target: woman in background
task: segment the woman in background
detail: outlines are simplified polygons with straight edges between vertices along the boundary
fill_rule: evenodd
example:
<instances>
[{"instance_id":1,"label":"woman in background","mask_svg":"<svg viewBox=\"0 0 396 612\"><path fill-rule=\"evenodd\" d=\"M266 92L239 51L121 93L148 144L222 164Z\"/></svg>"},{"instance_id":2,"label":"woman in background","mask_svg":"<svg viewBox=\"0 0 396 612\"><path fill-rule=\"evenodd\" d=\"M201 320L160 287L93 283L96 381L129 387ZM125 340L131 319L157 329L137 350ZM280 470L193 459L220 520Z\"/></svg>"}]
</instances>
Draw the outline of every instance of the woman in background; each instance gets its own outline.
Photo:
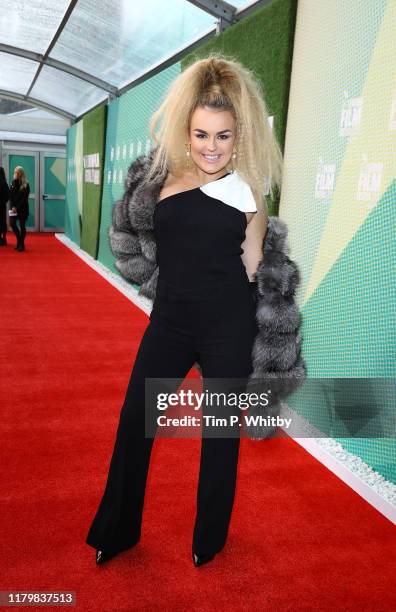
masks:
<instances>
[{"instance_id":1,"label":"woman in background","mask_svg":"<svg viewBox=\"0 0 396 612\"><path fill-rule=\"evenodd\" d=\"M10 210L17 215L10 215L10 225L17 239L17 246L14 248L19 251L25 251L24 241L26 234L26 222L29 215L29 205L28 200L30 191L30 187L23 167L17 166L14 171L14 177L10 189L9 197L10 201ZM17 221L19 221L20 228L18 228Z\"/></svg>"},{"instance_id":2,"label":"woman in background","mask_svg":"<svg viewBox=\"0 0 396 612\"><path fill-rule=\"evenodd\" d=\"M0 246L6 246L7 244L6 236L7 232L6 213L7 215L7 204L9 197L9 187L6 178L5 172L3 167L0 167Z\"/></svg>"}]
</instances>

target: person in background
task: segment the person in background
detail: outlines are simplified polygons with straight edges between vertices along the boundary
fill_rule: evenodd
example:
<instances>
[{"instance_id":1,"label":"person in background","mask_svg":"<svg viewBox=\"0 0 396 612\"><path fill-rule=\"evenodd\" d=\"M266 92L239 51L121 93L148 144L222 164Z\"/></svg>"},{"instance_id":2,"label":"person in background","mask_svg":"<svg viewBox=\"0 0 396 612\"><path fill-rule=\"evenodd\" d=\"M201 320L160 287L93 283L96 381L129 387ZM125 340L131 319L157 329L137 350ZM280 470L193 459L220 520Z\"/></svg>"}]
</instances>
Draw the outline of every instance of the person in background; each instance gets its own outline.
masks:
<instances>
[{"instance_id":1,"label":"person in background","mask_svg":"<svg viewBox=\"0 0 396 612\"><path fill-rule=\"evenodd\" d=\"M19 251L25 251L24 241L26 234L26 222L29 215L29 205L28 200L30 191L30 187L24 169L20 166L16 166L12 183L10 187L10 192L9 196L10 204L10 211L17 213L16 216L10 214L10 224L17 239L17 246L14 248ZM19 221L20 229L17 225L17 221Z\"/></svg>"},{"instance_id":2,"label":"person in background","mask_svg":"<svg viewBox=\"0 0 396 612\"><path fill-rule=\"evenodd\" d=\"M7 224L6 220L7 208L7 204L9 197L9 187L7 182L4 168L0 166L0 246L6 246L7 244L6 236L7 232Z\"/></svg>"}]
</instances>

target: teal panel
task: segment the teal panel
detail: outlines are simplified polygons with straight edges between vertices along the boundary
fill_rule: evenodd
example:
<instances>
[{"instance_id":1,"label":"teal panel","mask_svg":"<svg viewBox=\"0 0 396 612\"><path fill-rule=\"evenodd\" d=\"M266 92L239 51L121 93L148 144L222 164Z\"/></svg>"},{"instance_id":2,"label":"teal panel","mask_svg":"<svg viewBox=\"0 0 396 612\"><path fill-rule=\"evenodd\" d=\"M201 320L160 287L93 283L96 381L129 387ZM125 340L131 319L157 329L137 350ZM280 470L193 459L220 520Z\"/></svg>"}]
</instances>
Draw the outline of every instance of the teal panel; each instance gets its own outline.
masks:
<instances>
[{"instance_id":1,"label":"teal panel","mask_svg":"<svg viewBox=\"0 0 396 612\"><path fill-rule=\"evenodd\" d=\"M64 229L65 235L78 245L80 245L81 227L82 199L82 179L83 173L82 154L83 136L82 121L78 122L67 130L67 162L66 185L66 193L64 223Z\"/></svg>"},{"instance_id":2,"label":"teal panel","mask_svg":"<svg viewBox=\"0 0 396 612\"><path fill-rule=\"evenodd\" d=\"M45 174L44 179L44 192L53 195L58 195L65 196L66 178L66 159L62 157L46 157L44 159L44 170Z\"/></svg>"},{"instance_id":3,"label":"teal panel","mask_svg":"<svg viewBox=\"0 0 396 612\"><path fill-rule=\"evenodd\" d=\"M51 156L44 158L44 193L50 196L65 196L66 178L66 159L62 157ZM44 200L44 225L45 229L55 229L64 227L65 219L65 200L53 199L49 197Z\"/></svg>"},{"instance_id":4,"label":"teal panel","mask_svg":"<svg viewBox=\"0 0 396 612\"><path fill-rule=\"evenodd\" d=\"M396 254L394 231L396 220L396 181L394 181L365 221L353 236L332 267L303 308L304 321L302 331L307 340L304 344L304 355L310 367L310 376L393 377L396 373L396 339L394 313L396 301L396 289L395 276Z\"/></svg>"},{"instance_id":5,"label":"teal panel","mask_svg":"<svg viewBox=\"0 0 396 612\"><path fill-rule=\"evenodd\" d=\"M9 182L13 181L13 174L16 166L21 166L24 168L30 187L30 193L36 193L35 176L35 155L21 155L9 154Z\"/></svg>"},{"instance_id":6,"label":"teal panel","mask_svg":"<svg viewBox=\"0 0 396 612\"><path fill-rule=\"evenodd\" d=\"M118 274L118 272L114 266L114 258L110 250L108 239L108 229L111 222L111 212L114 202L124 194L124 183L128 168L134 159L142 153L148 153L153 144L150 140L148 127L151 116L159 105L167 89L176 76L180 73L180 64L177 63L133 89L111 103L108 108L104 177L98 259L105 265Z\"/></svg>"},{"instance_id":7,"label":"teal panel","mask_svg":"<svg viewBox=\"0 0 396 612\"><path fill-rule=\"evenodd\" d=\"M65 200L53 200L49 198L44 201L44 227L47 229L58 229L64 227L65 213Z\"/></svg>"},{"instance_id":8,"label":"teal panel","mask_svg":"<svg viewBox=\"0 0 396 612\"><path fill-rule=\"evenodd\" d=\"M30 188L30 194L35 194L37 195L35 181L35 155L21 155L9 154L9 182L11 183L13 179L13 174L16 166L22 166L25 171ZM26 225L27 228L35 228L35 200L30 197L29 200L29 216Z\"/></svg>"}]
</instances>

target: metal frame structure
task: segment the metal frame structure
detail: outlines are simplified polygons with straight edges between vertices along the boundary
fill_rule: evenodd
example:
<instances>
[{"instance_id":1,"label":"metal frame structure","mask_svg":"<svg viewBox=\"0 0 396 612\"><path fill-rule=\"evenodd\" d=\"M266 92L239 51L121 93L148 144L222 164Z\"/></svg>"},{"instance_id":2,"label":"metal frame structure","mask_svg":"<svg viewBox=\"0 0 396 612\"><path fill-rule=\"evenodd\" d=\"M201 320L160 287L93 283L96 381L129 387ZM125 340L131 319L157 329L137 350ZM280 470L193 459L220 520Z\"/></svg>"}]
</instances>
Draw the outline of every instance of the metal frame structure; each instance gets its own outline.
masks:
<instances>
[{"instance_id":1,"label":"metal frame structure","mask_svg":"<svg viewBox=\"0 0 396 612\"><path fill-rule=\"evenodd\" d=\"M51 58L50 54L70 18L78 0L71 0L64 16L44 55L16 47L0 43L0 51L34 61L38 63L38 67L26 94L20 94L0 89L0 97L25 102L37 107L43 108L68 119L73 123L79 120L83 115L77 116L59 107L29 96L39 76L43 66L49 66L83 80L102 90L109 101L120 96L133 87L153 76L176 62L186 54L222 32L226 29L244 18L258 8L269 3L273 0L257 0L243 9L239 10L233 5L223 0L186 0L198 8L217 18L216 26L205 34L132 80L126 85L119 88L90 74L63 62ZM83 113L84 115L103 103L104 99Z\"/></svg>"}]
</instances>

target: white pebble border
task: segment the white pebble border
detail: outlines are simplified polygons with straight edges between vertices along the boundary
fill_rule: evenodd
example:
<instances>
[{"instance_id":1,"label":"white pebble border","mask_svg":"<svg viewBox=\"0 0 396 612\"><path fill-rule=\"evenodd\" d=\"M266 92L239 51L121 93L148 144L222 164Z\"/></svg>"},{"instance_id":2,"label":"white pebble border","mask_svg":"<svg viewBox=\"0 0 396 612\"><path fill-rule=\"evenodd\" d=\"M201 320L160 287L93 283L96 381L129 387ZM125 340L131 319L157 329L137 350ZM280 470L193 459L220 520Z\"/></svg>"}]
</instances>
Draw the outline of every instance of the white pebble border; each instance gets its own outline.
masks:
<instances>
[{"instance_id":1,"label":"white pebble border","mask_svg":"<svg viewBox=\"0 0 396 612\"><path fill-rule=\"evenodd\" d=\"M396 525L396 485L386 479L380 474L374 470L359 457L345 450L339 442L331 438L315 437L315 430L306 420L289 408L286 404L282 402L282 415L292 417L294 423L298 423L296 428L302 427L306 434L312 435L312 437L296 437L297 429L293 432L285 430L288 434L292 433L293 439L357 492ZM149 315L152 308L152 302L146 298L138 295L138 289L134 287L117 273L110 271L107 267L84 251L63 233L55 233L55 237L116 288L132 302Z\"/></svg>"},{"instance_id":2,"label":"white pebble border","mask_svg":"<svg viewBox=\"0 0 396 612\"><path fill-rule=\"evenodd\" d=\"M331 438L319 438L314 440L329 452L345 465L361 479L367 483L377 493L396 508L396 485L386 479L367 464L359 457L349 452L337 441Z\"/></svg>"},{"instance_id":3,"label":"white pebble border","mask_svg":"<svg viewBox=\"0 0 396 612\"><path fill-rule=\"evenodd\" d=\"M103 277L131 301L143 310L148 315L150 314L152 307L152 301L138 294L138 289L136 288L117 273L112 271L99 261L95 259L65 235L61 233L55 233L55 237L78 256L86 263Z\"/></svg>"},{"instance_id":4,"label":"white pebble border","mask_svg":"<svg viewBox=\"0 0 396 612\"><path fill-rule=\"evenodd\" d=\"M396 525L396 485L387 480L359 457L348 451L335 439L328 437L321 436L319 431L301 416L294 411L282 401L281 415L287 418L292 418L292 427L288 429L283 428L285 432L340 478L391 521Z\"/></svg>"}]
</instances>

